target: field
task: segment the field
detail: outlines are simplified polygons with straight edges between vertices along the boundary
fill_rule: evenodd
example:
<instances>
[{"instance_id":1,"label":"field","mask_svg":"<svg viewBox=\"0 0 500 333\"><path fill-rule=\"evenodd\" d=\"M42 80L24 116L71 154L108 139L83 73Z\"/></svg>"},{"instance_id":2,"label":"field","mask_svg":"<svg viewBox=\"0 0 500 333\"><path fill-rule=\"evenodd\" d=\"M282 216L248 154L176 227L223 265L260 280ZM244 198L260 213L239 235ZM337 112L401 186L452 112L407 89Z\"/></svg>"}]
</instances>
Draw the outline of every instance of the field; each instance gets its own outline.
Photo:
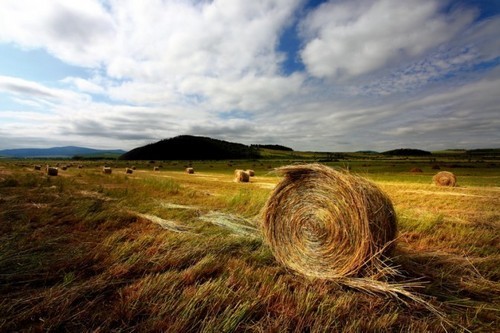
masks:
<instances>
[{"instance_id":1,"label":"field","mask_svg":"<svg viewBox=\"0 0 500 333\"><path fill-rule=\"evenodd\" d=\"M107 161L113 168L112 175L102 174L103 161L58 161L74 164L54 178L32 168L48 161L0 160L0 331L81 331L250 332L491 332L500 330L500 162L492 160L471 161L467 160L391 159L381 160L365 158L331 161L328 165L362 175L378 184L390 197L396 209L399 232L391 264L401 273L388 279L388 283L409 283L409 290L432 306L439 314L423 304L404 297L381 293L367 293L334 281L311 280L294 274L278 264L263 240L258 226L260 213L273 187L281 179L272 169L293 161L276 159L191 162L196 174L184 173L187 162L144 162ZM437 187L431 184L436 165L457 175L459 187ZM233 183L233 169L254 169L257 175L248 183ZM137 166L133 174L125 174L125 166ZM422 168L422 173L408 172L413 167ZM323 158L310 153L306 158Z\"/></svg>"}]
</instances>

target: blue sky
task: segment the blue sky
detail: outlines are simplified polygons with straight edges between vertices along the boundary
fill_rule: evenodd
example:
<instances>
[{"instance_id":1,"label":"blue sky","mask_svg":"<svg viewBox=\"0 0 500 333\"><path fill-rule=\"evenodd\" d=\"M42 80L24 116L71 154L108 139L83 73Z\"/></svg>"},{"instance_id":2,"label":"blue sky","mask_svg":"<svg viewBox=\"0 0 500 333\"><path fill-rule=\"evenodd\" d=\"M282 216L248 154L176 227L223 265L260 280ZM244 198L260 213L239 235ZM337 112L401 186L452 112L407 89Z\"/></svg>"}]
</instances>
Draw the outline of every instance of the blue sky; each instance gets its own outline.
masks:
<instances>
[{"instance_id":1,"label":"blue sky","mask_svg":"<svg viewBox=\"0 0 500 333\"><path fill-rule=\"evenodd\" d=\"M298 150L334 151L385 150L406 147L434 150L450 148L499 148L500 141L500 2L473 0L361 0L339 1L269 0L158 1L142 2L131 0L91 0L80 2L61 0L1 0L0 5L0 149L73 145L101 148L131 149L147 143L182 134L203 135L236 142L282 144Z\"/></svg>"}]
</instances>

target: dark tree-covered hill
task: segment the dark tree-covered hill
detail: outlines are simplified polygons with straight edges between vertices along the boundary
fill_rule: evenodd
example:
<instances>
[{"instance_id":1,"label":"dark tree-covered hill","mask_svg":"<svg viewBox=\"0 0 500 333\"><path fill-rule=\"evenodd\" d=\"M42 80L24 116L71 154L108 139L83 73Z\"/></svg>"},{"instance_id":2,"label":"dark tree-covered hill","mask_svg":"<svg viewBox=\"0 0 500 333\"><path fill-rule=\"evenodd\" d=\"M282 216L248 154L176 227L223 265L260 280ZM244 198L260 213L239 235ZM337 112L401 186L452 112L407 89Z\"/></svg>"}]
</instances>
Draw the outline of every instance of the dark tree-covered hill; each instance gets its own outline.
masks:
<instances>
[{"instance_id":1,"label":"dark tree-covered hill","mask_svg":"<svg viewBox=\"0 0 500 333\"><path fill-rule=\"evenodd\" d=\"M397 149L384 152L382 154L386 155L397 156L427 156L432 155L431 152L417 149L401 148L403 149Z\"/></svg>"},{"instance_id":2,"label":"dark tree-covered hill","mask_svg":"<svg viewBox=\"0 0 500 333\"><path fill-rule=\"evenodd\" d=\"M186 135L182 135L173 138L161 140L161 141L136 148L120 156L120 159L127 160L212 160L235 159L247 159L261 157L257 149L241 144L205 137Z\"/></svg>"},{"instance_id":3,"label":"dark tree-covered hill","mask_svg":"<svg viewBox=\"0 0 500 333\"><path fill-rule=\"evenodd\" d=\"M252 144L251 147L259 148L263 148L267 149L285 151L293 151L293 149L285 146L273 144Z\"/></svg>"}]
</instances>

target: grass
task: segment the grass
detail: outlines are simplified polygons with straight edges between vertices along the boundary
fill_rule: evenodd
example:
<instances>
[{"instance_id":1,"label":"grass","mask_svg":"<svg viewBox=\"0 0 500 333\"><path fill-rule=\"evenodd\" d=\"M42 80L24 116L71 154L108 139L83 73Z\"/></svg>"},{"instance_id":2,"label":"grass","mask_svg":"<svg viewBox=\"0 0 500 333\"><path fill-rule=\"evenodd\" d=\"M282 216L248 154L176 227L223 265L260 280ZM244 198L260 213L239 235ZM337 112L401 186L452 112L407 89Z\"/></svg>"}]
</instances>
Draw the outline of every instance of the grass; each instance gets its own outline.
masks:
<instances>
[{"instance_id":1,"label":"grass","mask_svg":"<svg viewBox=\"0 0 500 333\"><path fill-rule=\"evenodd\" d=\"M334 282L307 279L290 273L286 268L279 266L255 229L254 222L278 177L269 172L269 165L277 166L285 162L278 160L257 161L226 161L193 162L196 173L190 176L184 172L185 162L163 162L159 172L152 172L153 164L145 162L134 163L138 169L131 175L125 175L126 161L112 162L113 174L104 176L101 171L102 164L82 161L83 169L71 168L52 178L32 169L31 162L0 161L0 322L0 331L85 331L272 332L276 331L307 332L341 331L350 332L433 332L458 331L493 332L500 326L500 241L498 232L500 225L500 176L498 167L491 161L475 164L473 168L454 168L460 188L439 188L431 185L433 172L428 161L398 160L356 160L329 163L335 167L347 167L373 180L389 195L395 206L399 221L399 233L392 263L402 273L391 282L417 281L422 287L411 289L446 315L446 322L422 305L407 299L361 292ZM257 176L247 184L233 183L234 168L255 169ZM178 230L165 229L155 222L155 218L181 226ZM413 175L407 172L413 166L423 168L424 174ZM450 161L445 163L468 165L468 161Z\"/></svg>"}]
</instances>

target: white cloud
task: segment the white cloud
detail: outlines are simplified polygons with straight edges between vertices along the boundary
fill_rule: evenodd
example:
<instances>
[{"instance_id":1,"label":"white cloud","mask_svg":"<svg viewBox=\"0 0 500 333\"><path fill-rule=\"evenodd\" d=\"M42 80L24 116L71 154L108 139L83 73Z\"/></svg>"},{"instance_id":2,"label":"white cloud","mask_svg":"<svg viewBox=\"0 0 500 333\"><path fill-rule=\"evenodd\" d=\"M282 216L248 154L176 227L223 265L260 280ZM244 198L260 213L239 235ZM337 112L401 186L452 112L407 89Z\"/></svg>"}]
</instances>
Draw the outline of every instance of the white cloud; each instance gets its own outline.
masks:
<instances>
[{"instance_id":1,"label":"white cloud","mask_svg":"<svg viewBox=\"0 0 500 333\"><path fill-rule=\"evenodd\" d=\"M449 15L439 14L440 1L434 0L408 0L404 1L396 0L356 0L352 1L330 2L322 5L309 15L302 25L302 29L306 44L301 53L302 59L311 75L321 78L342 78L356 76L374 71L403 58L414 57L448 40L469 25L474 17L474 11L457 11Z\"/></svg>"}]
</instances>

